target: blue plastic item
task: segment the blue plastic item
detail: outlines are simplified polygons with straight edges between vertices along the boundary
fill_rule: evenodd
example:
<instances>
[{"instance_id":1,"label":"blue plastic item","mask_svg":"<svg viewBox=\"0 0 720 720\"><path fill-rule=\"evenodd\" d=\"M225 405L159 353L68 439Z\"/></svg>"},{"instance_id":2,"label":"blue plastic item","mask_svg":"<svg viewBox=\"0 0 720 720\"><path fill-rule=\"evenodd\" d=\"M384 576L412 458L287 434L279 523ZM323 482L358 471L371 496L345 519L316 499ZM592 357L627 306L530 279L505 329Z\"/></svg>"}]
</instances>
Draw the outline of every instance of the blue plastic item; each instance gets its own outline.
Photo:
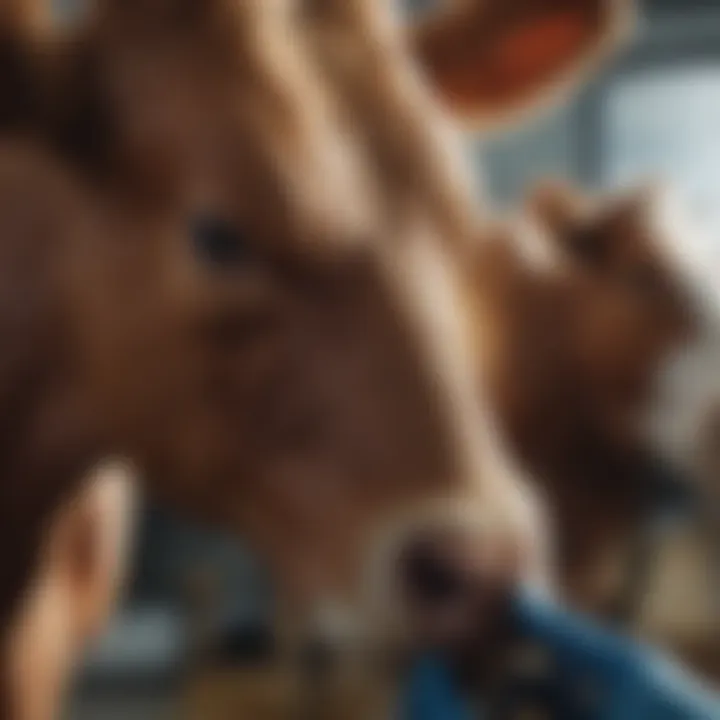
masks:
<instances>
[{"instance_id":1,"label":"blue plastic item","mask_svg":"<svg viewBox=\"0 0 720 720\"><path fill-rule=\"evenodd\" d=\"M588 620L538 599L525 595L516 600L514 609L517 634L524 644L543 651L547 666L540 682L508 687L504 703L493 711L492 718L512 717L512 708L532 706L554 720L720 720L720 696L712 692L658 652L605 630ZM440 657L430 656L420 659L412 670L401 701L400 720L478 720L471 713L469 704L457 689L449 670Z\"/></svg>"},{"instance_id":2,"label":"blue plastic item","mask_svg":"<svg viewBox=\"0 0 720 720\"><path fill-rule=\"evenodd\" d=\"M451 673L441 657L433 655L429 655L420 659L412 670L409 682L403 697L400 720L474 720L468 702L456 689Z\"/></svg>"}]
</instances>

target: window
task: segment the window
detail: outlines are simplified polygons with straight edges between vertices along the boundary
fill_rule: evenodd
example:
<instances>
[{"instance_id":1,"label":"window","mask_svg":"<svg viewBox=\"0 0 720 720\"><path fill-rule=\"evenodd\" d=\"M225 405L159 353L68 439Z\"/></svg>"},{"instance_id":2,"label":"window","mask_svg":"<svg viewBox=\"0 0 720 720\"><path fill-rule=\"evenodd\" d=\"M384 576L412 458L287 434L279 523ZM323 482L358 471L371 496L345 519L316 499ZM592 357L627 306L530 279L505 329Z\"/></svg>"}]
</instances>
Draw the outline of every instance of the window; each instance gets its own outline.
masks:
<instances>
[{"instance_id":1,"label":"window","mask_svg":"<svg viewBox=\"0 0 720 720\"><path fill-rule=\"evenodd\" d=\"M715 244L712 252L720 259L720 64L705 63L653 68L621 76L609 86L602 105L603 147L601 183L609 187L630 186L652 176L658 176L672 184L689 204L693 213L709 231L708 235Z\"/></svg>"}]
</instances>

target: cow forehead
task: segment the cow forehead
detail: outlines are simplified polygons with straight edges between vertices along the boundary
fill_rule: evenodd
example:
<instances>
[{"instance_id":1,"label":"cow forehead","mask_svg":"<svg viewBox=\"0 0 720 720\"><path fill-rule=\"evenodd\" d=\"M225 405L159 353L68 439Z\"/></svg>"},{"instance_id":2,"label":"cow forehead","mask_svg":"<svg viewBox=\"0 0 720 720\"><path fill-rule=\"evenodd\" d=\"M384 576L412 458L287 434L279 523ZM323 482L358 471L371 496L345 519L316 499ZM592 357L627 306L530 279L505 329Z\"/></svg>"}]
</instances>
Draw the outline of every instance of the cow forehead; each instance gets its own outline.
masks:
<instances>
[{"instance_id":1,"label":"cow forehead","mask_svg":"<svg viewBox=\"0 0 720 720\"><path fill-rule=\"evenodd\" d=\"M243 194L261 193L266 200L274 194L287 210L292 226L321 225L330 235L369 236L388 231L389 220L400 233L403 225L418 226L418 215L425 214L430 224L444 224L443 235L453 236L471 225L474 212L469 174L462 161L459 134L429 92L405 45L388 3L319 1L308 3L303 12L297 12L298 3L255 0L229 4L222 23L188 27L184 33L149 33L131 42L115 37L115 47L122 61L112 60L124 115L125 132L132 145L157 153L163 147L170 160L180 165L178 174L202 183L203 170L197 163L222 164L233 186Z\"/></svg>"}]
</instances>

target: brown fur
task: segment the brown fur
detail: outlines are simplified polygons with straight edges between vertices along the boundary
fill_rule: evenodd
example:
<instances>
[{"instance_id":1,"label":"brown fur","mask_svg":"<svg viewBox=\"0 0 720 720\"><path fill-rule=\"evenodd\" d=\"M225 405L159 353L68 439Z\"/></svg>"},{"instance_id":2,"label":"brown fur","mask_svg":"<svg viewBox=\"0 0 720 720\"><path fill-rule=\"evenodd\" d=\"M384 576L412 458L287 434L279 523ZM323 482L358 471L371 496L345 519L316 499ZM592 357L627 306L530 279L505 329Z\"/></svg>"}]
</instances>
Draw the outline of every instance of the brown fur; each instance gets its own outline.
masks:
<instances>
[{"instance_id":1,"label":"brown fur","mask_svg":"<svg viewBox=\"0 0 720 720\"><path fill-rule=\"evenodd\" d=\"M485 379L504 432L542 490L553 512L559 545L562 585L574 601L588 609L609 610L608 602L619 589L603 576L606 565L627 548L647 507L649 469L655 460L642 435L642 422L654 390L653 381L663 358L687 338L692 329L689 310L673 276L673 268L663 264L652 228L645 222L650 199L642 192L614 199L588 198L569 188L549 185L537 193L530 208L546 237L537 239L540 246L549 241L550 256L544 261L527 257L506 231L480 248L478 286L484 307L482 330L488 352Z\"/></svg>"},{"instance_id":2,"label":"brown fur","mask_svg":"<svg viewBox=\"0 0 720 720\"><path fill-rule=\"evenodd\" d=\"M386 6L364 0L325 0L296 6L286 0L207 0L99 0L97 13L69 36L58 37L28 14L26 2L6 0L0 36L10 72L3 74L0 161L0 293L0 424L0 525L5 552L0 570L0 620L4 627L33 568L45 521L94 462L110 454L131 457L156 495L194 515L247 533L272 559L289 585L315 593L353 578L369 537L401 510L421 501L468 497L479 511L517 515L510 474L485 443L472 401L472 368L462 293L468 282L464 262L476 221L469 189L448 138L449 122L423 83ZM573 15L579 38L539 76L500 72L501 83L515 85L518 97L536 93L562 68L596 55L609 27L594 13ZM210 215L243 239L241 264L220 268L193 249L191 229L198 218ZM538 6L549 19L568 8L558 0ZM452 84L425 56L431 77ZM477 61L476 72L498 72L497 64ZM428 286L439 292L440 301L423 299Z\"/></svg>"}]
</instances>

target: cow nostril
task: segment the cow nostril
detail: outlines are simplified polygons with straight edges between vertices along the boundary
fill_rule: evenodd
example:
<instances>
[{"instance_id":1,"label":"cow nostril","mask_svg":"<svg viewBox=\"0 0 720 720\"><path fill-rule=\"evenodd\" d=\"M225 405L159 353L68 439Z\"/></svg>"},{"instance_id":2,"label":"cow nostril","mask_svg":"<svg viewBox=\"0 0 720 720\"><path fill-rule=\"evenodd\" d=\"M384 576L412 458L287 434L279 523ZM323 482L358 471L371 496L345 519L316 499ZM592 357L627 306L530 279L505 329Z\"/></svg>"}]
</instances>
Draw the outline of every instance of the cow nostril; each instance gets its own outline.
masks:
<instances>
[{"instance_id":1,"label":"cow nostril","mask_svg":"<svg viewBox=\"0 0 720 720\"><path fill-rule=\"evenodd\" d=\"M437 606L453 602L463 597L468 589L468 580L461 568L457 567L435 547L430 539L421 539L410 544L400 556L400 574L401 582L411 601L428 606Z\"/></svg>"}]
</instances>

